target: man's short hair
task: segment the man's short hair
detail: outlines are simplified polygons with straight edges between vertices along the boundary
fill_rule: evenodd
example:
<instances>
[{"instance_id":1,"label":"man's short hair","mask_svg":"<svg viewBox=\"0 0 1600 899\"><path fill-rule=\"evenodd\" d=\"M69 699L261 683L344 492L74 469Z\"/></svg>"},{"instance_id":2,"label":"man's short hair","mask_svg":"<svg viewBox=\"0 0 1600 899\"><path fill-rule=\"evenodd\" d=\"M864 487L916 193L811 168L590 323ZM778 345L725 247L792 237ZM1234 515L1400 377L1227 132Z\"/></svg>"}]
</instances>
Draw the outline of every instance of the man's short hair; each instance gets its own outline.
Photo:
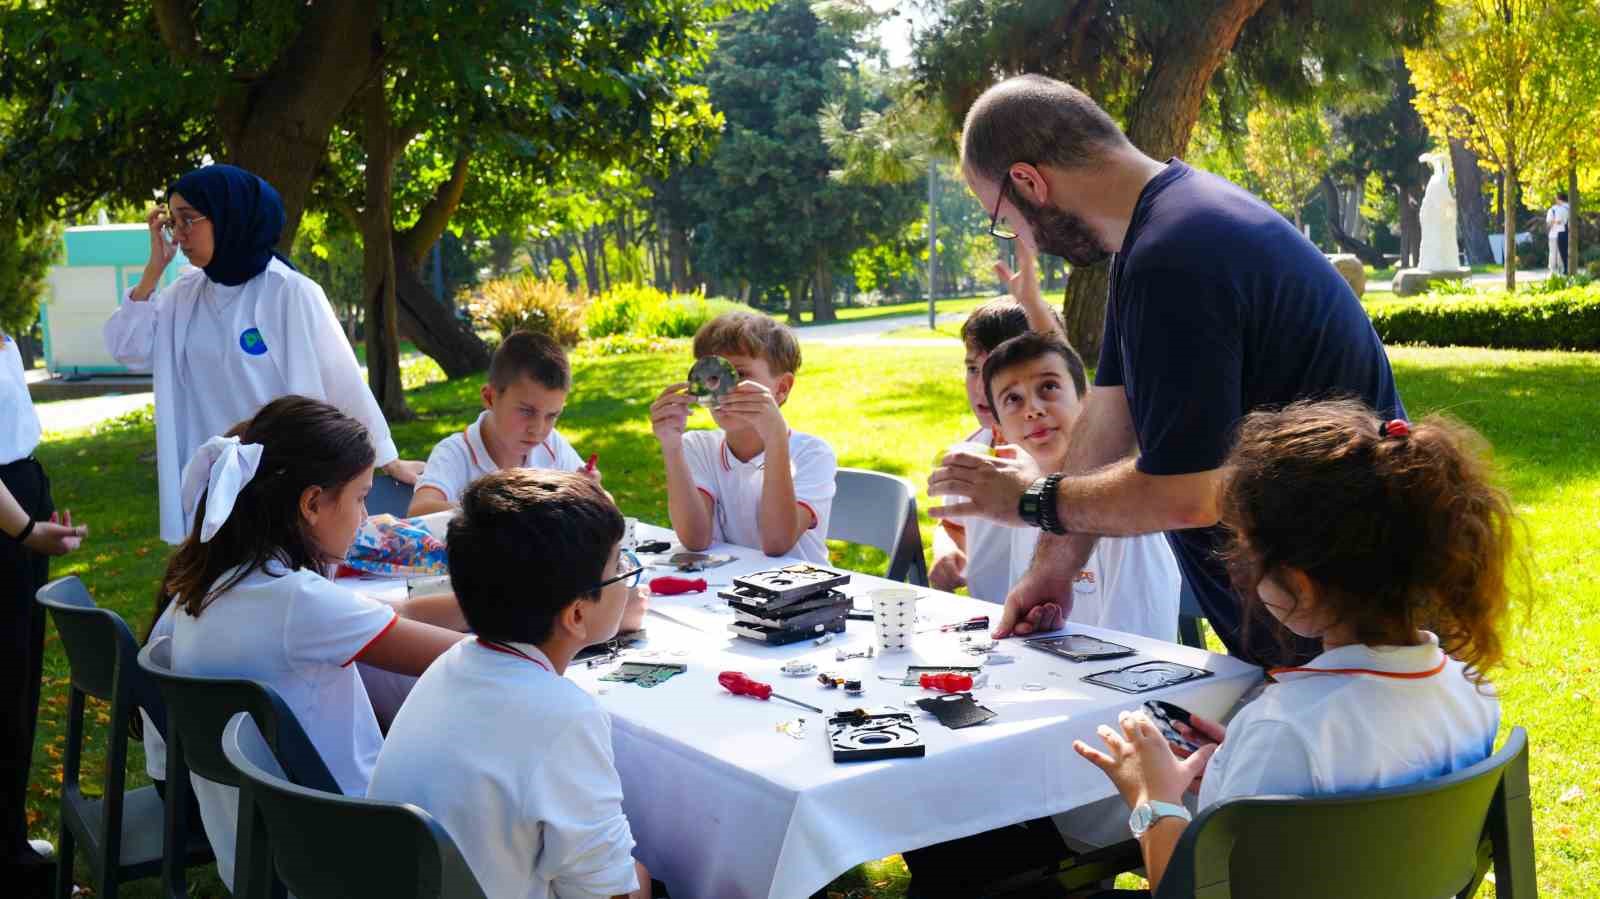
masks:
<instances>
[{"instance_id":1,"label":"man's short hair","mask_svg":"<svg viewBox=\"0 0 1600 899\"><path fill-rule=\"evenodd\" d=\"M1031 331L1004 341L990 353L984 364L982 372L985 394L991 409L998 409L991 388L992 381L1003 371L1053 353L1058 355L1063 359L1077 396L1081 399L1087 391L1087 377L1084 364L1080 356L1072 346L1060 337L1052 334Z\"/></svg>"},{"instance_id":2,"label":"man's short hair","mask_svg":"<svg viewBox=\"0 0 1600 899\"><path fill-rule=\"evenodd\" d=\"M1564 191L1559 191L1556 195L1557 199L1561 202L1568 202L1568 194Z\"/></svg>"},{"instance_id":3,"label":"man's short hair","mask_svg":"<svg viewBox=\"0 0 1600 899\"><path fill-rule=\"evenodd\" d=\"M521 377L528 377L550 390L569 390L571 385L570 367L566 353L559 343L545 335L518 329L503 340L493 355L489 371L489 382L496 391L504 390Z\"/></svg>"},{"instance_id":4,"label":"man's short hair","mask_svg":"<svg viewBox=\"0 0 1600 899\"><path fill-rule=\"evenodd\" d=\"M801 365L801 351L796 337L788 327L768 316L753 312L735 311L721 314L702 325L693 339L693 353L697 358L712 355L738 355L764 359L774 376L796 372Z\"/></svg>"},{"instance_id":5,"label":"man's short hair","mask_svg":"<svg viewBox=\"0 0 1600 899\"><path fill-rule=\"evenodd\" d=\"M988 354L1005 341L1028 332L1030 328L1026 312L1016 300L1010 297L1002 297L987 302L973 311L962 325L961 338L968 349ZM1058 328L1065 332L1065 325L1059 311L1052 307L1050 312Z\"/></svg>"},{"instance_id":6,"label":"man's short hair","mask_svg":"<svg viewBox=\"0 0 1600 899\"><path fill-rule=\"evenodd\" d=\"M556 618L571 602L593 597L611 553L623 536L624 519L608 495L590 479L573 472L512 468L490 474L471 483L462 494L461 508L448 525L447 551L451 585L470 628L482 638L540 644L551 635Z\"/></svg>"},{"instance_id":7,"label":"man's short hair","mask_svg":"<svg viewBox=\"0 0 1600 899\"><path fill-rule=\"evenodd\" d=\"M1090 97L1066 83L1039 75L1024 75L1004 80L985 91L975 102L965 118L962 142L962 161L971 171L987 180L999 183L1012 165L1018 162L1072 169L1094 165L1105 157L1107 151L1129 143L1120 128Z\"/></svg>"}]
</instances>

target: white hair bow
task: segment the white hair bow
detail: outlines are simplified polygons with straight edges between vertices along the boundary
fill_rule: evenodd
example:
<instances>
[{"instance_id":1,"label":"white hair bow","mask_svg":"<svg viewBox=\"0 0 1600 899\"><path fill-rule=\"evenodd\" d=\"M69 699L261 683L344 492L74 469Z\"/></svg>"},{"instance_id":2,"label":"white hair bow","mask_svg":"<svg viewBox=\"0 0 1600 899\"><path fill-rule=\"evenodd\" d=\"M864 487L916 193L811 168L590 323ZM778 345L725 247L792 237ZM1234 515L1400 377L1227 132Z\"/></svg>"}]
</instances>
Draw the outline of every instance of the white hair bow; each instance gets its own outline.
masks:
<instances>
[{"instance_id":1,"label":"white hair bow","mask_svg":"<svg viewBox=\"0 0 1600 899\"><path fill-rule=\"evenodd\" d=\"M235 436L214 436L199 448L185 467L181 480L180 494L185 516L191 527L202 495L206 496L206 512L200 536L201 543L209 542L229 517L239 494L251 480L256 472L264 447L259 444L244 444Z\"/></svg>"}]
</instances>

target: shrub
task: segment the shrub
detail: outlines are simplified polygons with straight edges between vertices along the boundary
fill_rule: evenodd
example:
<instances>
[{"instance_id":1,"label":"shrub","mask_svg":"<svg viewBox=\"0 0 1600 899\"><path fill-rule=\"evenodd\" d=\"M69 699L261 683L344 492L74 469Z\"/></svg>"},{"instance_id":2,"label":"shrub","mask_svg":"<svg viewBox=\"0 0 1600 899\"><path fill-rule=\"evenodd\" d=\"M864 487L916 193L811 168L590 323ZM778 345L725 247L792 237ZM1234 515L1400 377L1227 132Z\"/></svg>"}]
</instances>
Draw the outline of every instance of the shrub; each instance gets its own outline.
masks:
<instances>
[{"instance_id":1,"label":"shrub","mask_svg":"<svg viewBox=\"0 0 1600 899\"><path fill-rule=\"evenodd\" d=\"M637 334L662 337L693 337L703 324L723 312L739 310L748 311L749 307L732 301L717 299L708 299L700 295L677 295L664 302L643 311L637 326Z\"/></svg>"},{"instance_id":2,"label":"shrub","mask_svg":"<svg viewBox=\"0 0 1600 899\"><path fill-rule=\"evenodd\" d=\"M680 338L668 338L628 334L614 334L609 336L587 339L579 346L574 355L578 358L626 355L638 353L661 353L679 350L688 351L688 340Z\"/></svg>"},{"instance_id":3,"label":"shrub","mask_svg":"<svg viewBox=\"0 0 1600 899\"><path fill-rule=\"evenodd\" d=\"M476 322L497 332L502 340L515 330L526 330L547 335L568 349L576 346L583 336L586 297L581 293L573 294L559 281L522 274L485 282L477 286L475 295L469 299L468 305Z\"/></svg>"},{"instance_id":4,"label":"shrub","mask_svg":"<svg viewBox=\"0 0 1600 899\"><path fill-rule=\"evenodd\" d=\"M591 339L625 335L664 338L691 337L704 323L717 315L729 310L749 310L745 305L723 299L707 299L702 293L670 294L650 286L628 285L614 288L590 301L585 313L584 333Z\"/></svg>"},{"instance_id":5,"label":"shrub","mask_svg":"<svg viewBox=\"0 0 1600 899\"><path fill-rule=\"evenodd\" d=\"M642 310L665 301L668 297L664 292L648 286L625 285L620 287L614 287L594 298L586 309L585 318L585 332L589 339L629 333L635 326Z\"/></svg>"},{"instance_id":6,"label":"shrub","mask_svg":"<svg viewBox=\"0 0 1600 899\"><path fill-rule=\"evenodd\" d=\"M1365 305L1376 329L1387 344L1415 343L1442 346L1454 345L1522 349L1555 349L1600 350L1600 287L1570 287L1553 293L1510 295L1500 292L1469 298L1378 301Z\"/></svg>"}]
</instances>

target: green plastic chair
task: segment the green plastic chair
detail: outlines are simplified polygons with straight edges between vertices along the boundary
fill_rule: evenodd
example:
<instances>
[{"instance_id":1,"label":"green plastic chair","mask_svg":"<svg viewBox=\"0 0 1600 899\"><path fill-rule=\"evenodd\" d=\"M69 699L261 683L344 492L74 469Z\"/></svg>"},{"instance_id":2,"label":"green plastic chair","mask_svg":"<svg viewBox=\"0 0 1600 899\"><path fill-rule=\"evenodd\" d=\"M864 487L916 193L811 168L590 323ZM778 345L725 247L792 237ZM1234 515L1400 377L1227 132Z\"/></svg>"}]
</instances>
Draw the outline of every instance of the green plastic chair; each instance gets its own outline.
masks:
<instances>
[{"instance_id":1,"label":"green plastic chair","mask_svg":"<svg viewBox=\"0 0 1600 899\"><path fill-rule=\"evenodd\" d=\"M484 892L450 836L432 816L415 805L352 797L291 784L249 713L239 713L230 720L221 739L222 751L236 771L240 786L240 834L245 833L245 817L250 815L253 841L247 846L241 838L236 870L271 868L297 899L344 899L354 897L483 899ZM235 892L240 899L261 899L261 892ZM268 879L255 873L248 880L259 885Z\"/></svg>"},{"instance_id":2,"label":"green plastic chair","mask_svg":"<svg viewBox=\"0 0 1600 899\"><path fill-rule=\"evenodd\" d=\"M1185 830L1155 894L1155 899L1291 896L1308 899L1379 896L1389 899L1437 899L1444 896L1471 897L1492 865L1499 899L1527 899L1536 895L1526 731L1516 727L1498 752L1477 765L1417 784L1356 794L1310 798L1286 796L1252 797L1223 802L1204 810Z\"/></svg>"},{"instance_id":3,"label":"green plastic chair","mask_svg":"<svg viewBox=\"0 0 1600 899\"><path fill-rule=\"evenodd\" d=\"M158 685L168 708L166 812L169 842L175 842L174 834L200 828L199 822L189 822L190 772L222 785L240 786L237 772L222 753L222 734L230 717L247 710L266 726L266 738L293 781L320 790L339 793L338 785L292 711L272 687L250 679L204 677L178 674L171 669L170 640L163 639L150 643L138 653L138 664ZM184 869L169 859L162 871L164 896L183 899L188 895ZM236 894L259 888L267 892L253 894L283 896L283 886L277 882L263 885L242 883L237 849L233 888ZM245 816L239 816L236 848L252 841Z\"/></svg>"},{"instance_id":4,"label":"green plastic chair","mask_svg":"<svg viewBox=\"0 0 1600 899\"><path fill-rule=\"evenodd\" d=\"M125 790L129 721L141 706L159 726L164 726L165 715L159 693L135 662L139 645L125 621L118 614L98 607L79 578L71 576L52 581L38 590L35 600L51 613L69 663L71 684L67 714L66 752L63 760L56 896L65 899L72 894L74 853L81 846L93 876L97 896L114 899L123 881L153 877L161 873L166 847L163 803L154 786ZM105 788L101 798L86 797L80 787L86 695L111 703L107 732ZM198 829L171 843L185 848L170 858L179 867L209 863L214 858L204 833Z\"/></svg>"}]
</instances>

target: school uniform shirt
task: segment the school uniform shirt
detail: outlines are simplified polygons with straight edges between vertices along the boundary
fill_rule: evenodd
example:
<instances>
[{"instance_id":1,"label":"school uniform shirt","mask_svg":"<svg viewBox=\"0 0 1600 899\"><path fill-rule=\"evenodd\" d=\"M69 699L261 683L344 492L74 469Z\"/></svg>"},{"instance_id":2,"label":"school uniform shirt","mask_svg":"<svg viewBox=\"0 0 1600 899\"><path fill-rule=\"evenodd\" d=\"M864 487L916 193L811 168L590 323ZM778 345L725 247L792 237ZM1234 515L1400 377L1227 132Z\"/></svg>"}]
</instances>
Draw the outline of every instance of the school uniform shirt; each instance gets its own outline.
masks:
<instances>
[{"instance_id":1,"label":"school uniform shirt","mask_svg":"<svg viewBox=\"0 0 1600 899\"><path fill-rule=\"evenodd\" d=\"M685 456L696 487L714 502L713 540L748 547L761 547L758 513L764 482L765 452L742 463L727 447L723 430L692 430L683 436ZM837 463L833 449L820 438L791 431L789 437L790 463L796 501L811 513L812 525L786 554L816 564L828 564L829 558L825 542L834 494Z\"/></svg>"},{"instance_id":2,"label":"school uniform shirt","mask_svg":"<svg viewBox=\"0 0 1600 899\"><path fill-rule=\"evenodd\" d=\"M1004 603L1011 584L1011 528L974 516L941 520L940 528L948 532L961 531L965 533L966 555L965 578L969 595L974 598L995 603ZM979 443L993 448L997 442L992 429L981 428L965 441Z\"/></svg>"},{"instance_id":3,"label":"school uniform shirt","mask_svg":"<svg viewBox=\"0 0 1600 899\"><path fill-rule=\"evenodd\" d=\"M1225 739L1208 764L1199 795L1200 808L1231 798L1272 794L1313 796L1401 786L1433 778L1476 764L1491 755L1499 720L1499 703L1489 687L1476 686L1464 676L1465 666L1441 652L1436 636L1428 632L1424 644L1410 647L1350 645L1323 652L1300 668L1274 671L1275 680L1228 725Z\"/></svg>"},{"instance_id":4,"label":"school uniform shirt","mask_svg":"<svg viewBox=\"0 0 1600 899\"><path fill-rule=\"evenodd\" d=\"M447 501L457 504L466 486L475 480L499 470L482 439L482 428L490 413L486 410L467 428L440 441L429 455L424 472L417 482L417 488L431 487L441 492ZM576 471L585 468L585 462L558 431L552 430L546 440L530 450L520 467Z\"/></svg>"},{"instance_id":5,"label":"school uniform shirt","mask_svg":"<svg viewBox=\"0 0 1600 899\"><path fill-rule=\"evenodd\" d=\"M1168 540L1161 533L1126 537L1101 537L1073 584L1072 607L1066 621L1137 634L1170 642L1176 641L1182 577ZM1028 571L1040 533L1036 528L1007 528L1010 538L1010 583L1014 584Z\"/></svg>"},{"instance_id":6,"label":"school uniform shirt","mask_svg":"<svg viewBox=\"0 0 1600 899\"><path fill-rule=\"evenodd\" d=\"M390 607L337 585L311 570L289 570L279 562L271 562L212 600L197 618L180 609L172 616L172 660L175 671L184 674L251 678L275 689L294 714L342 791L347 795L364 796L383 738L354 660L398 620ZM225 883L232 884L237 815L237 790L191 774L204 825L216 855L219 873Z\"/></svg>"},{"instance_id":7,"label":"school uniform shirt","mask_svg":"<svg viewBox=\"0 0 1600 899\"><path fill-rule=\"evenodd\" d=\"M421 677L390 728L367 794L370 798L416 804L438 820L454 841L490 899L587 899L624 894L638 888L632 853L635 843L622 808L622 786L614 764L610 720L594 699L570 680L555 673L547 656L529 643L498 644L469 639L442 654Z\"/></svg>"},{"instance_id":8,"label":"school uniform shirt","mask_svg":"<svg viewBox=\"0 0 1600 899\"><path fill-rule=\"evenodd\" d=\"M19 347L10 336L0 333L0 466L30 457L40 441L41 426L28 391Z\"/></svg>"},{"instance_id":9,"label":"school uniform shirt","mask_svg":"<svg viewBox=\"0 0 1600 899\"><path fill-rule=\"evenodd\" d=\"M143 303L126 299L104 326L107 349L118 362L136 371L153 371L162 540L180 543L189 530L179 498L182 467L202 443L252 416L268 402L291 393L325 401L367 426L376 454L375 465L382 466L398 457L386 422L369 389L350 346L320 286L274 258L264 271L239 286L227 286L209 280L202 269L192 268Z\"/></svg>"}]
</instances>

